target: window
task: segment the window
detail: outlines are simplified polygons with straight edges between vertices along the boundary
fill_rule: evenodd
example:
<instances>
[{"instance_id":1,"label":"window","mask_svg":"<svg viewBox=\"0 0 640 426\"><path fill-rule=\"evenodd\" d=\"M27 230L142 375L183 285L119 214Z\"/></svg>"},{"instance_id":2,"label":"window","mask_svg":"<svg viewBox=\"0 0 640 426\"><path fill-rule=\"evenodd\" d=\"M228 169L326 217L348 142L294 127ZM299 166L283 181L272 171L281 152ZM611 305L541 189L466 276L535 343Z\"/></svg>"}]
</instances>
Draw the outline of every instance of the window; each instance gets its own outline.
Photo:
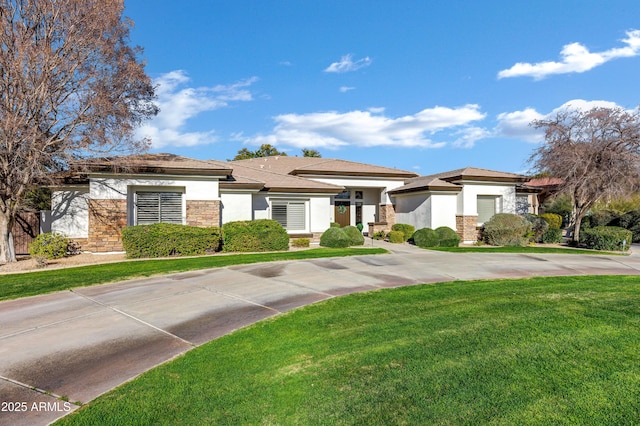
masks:
<instances>
[{"instance_id":1,"label":"window","mask_svg":"<svg viewBox=\"0 0 640 426\"><path fill-rule=\"evenodd\" d=\"M477 207L478 217L477 221L479 225L480 225L487 221L494 215L498 212L498 197L494 196L478 195L477 200Z\"/></svg>"},{"instance_id":2,"label":"window","mask_svg":"<svg viewBox=\"0 0 640 426\"><path fill-rule=\"evenodd\" d=\"M182 224L182 192L136 192L136 202L135 206L136 212L136 225L144 225L163 222L168 223Z\"/></svg>"},{"instance_id":3,"label":"window","mask_svg":"<svg viewBox=\"0 0 640 426\"><path fill-rule=\"evenodd\" d=\"M303 231L306 227L306 216L305 201L274 201L272 204L272 219L278 222L288 231Z\"/></svg>"}]
</instances>

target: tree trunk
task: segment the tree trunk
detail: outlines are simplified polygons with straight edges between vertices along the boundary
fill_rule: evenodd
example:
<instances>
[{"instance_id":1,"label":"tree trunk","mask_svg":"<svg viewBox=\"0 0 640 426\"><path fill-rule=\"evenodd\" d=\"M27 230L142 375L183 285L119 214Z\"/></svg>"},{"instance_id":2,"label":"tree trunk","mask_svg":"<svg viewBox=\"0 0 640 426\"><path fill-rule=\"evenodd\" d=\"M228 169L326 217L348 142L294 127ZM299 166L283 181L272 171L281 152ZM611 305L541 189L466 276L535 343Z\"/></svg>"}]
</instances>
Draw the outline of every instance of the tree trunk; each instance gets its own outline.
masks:
<instances>
[{"instance_id":1,"label":"tree trunk","mask_svg":"<svg viewBox=\"0 0 640 426\"><path fill-rule=\"evenodd\" d=\"M12 262L16 262L15 253L13 249L13 239L11 234L11 230L13 223L13 221L10 215L0 211L0 264Z\"/></svg>"}]
</instances>

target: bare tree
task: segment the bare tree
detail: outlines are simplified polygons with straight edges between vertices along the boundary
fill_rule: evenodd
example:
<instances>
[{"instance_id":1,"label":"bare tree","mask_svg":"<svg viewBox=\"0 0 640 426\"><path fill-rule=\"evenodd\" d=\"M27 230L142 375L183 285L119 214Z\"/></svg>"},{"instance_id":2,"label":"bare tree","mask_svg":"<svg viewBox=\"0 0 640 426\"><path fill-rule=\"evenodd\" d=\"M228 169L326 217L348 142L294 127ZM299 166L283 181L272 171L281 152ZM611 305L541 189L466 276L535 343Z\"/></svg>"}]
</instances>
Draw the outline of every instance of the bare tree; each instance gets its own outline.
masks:
<instances>
[{"instance_id":1,"label":"bare tree","mask_svg":"<svg viewBox=\"0 0 640 426\"><path fill-rule=\"evenodd\" d=\"M146 148L147 142L133 140L134 130L142 121L156 114L153 87L140 58L141 48L128 46L131 21L123 18L124 0L0 0L0 263L16 261L11 251L10 231L26 192L52 172L61 169L71 160L98 155L136 152Z\"/></svg>"},{"instance_id":2,"label":"bare tree","mask_svg":"<svg viewBox=\"0 0 640 426\"><path fill-rule=\"evenodd\" d=\"M640 174L640 110L628 111L621 108L597 108L587 110L567 109L558 113L553 117L531 122L533 127L544 129L545 135L545 143L535 150L530 159L537 171L547 173L562 180L558 190L571 196L574 210L574 227L573 240L578 243L581 221L595 203L613 196L627 193L637 187Z\"/></svg>"}]
</instances>

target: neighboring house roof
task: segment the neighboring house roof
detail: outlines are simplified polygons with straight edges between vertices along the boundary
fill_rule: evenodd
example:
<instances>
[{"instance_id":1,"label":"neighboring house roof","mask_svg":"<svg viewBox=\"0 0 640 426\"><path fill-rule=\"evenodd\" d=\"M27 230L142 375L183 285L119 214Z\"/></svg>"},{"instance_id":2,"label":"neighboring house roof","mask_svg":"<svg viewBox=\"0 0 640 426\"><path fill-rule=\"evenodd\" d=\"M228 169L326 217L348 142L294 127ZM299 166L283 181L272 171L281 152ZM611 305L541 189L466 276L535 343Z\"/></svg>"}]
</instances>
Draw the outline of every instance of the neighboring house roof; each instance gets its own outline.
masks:
<instances>
[{"instance_id":1,"label":"neighboring house roof","mask_svg":"<svg viewBox=\"0 0 640 426\"><path fill-rule=\"evenodd\" d=\"M244 160L238 160L228 162L234 167L237 165L242 165L250 168L269 171L277 173L301 176L307 175L352 176L384 177L391 178L409 178L419 176L416 173L398 169L379 166L362 163L343 160L312 157L303 157L273 156L271 157L263 157Z\"/></svg>"},{"instance_id":2,"label":"neighboring house roof","mask_svg":"<svg viewBox=\"0 0 640 426\"><path fill-rule=\"evenodd\" d=\"M337 194L343 191L345 187L320 182L291 175L280 172L273 171L267 168L264 169L260 168L249 167L241 162L231 162L233 167L233 178L239 179L243 181L261 182L264 190L271 192L288 192L299 193L304 192ZM221 184L221 187L230 189L240 187L234 182L227 181Z\"/></svg>"},{"instance_id":3,"label":"neighboring house roof","mask_svg":"<svg viewBox=\"0 0 640 426\"><path fill-rule=\"evenodd\" d=\"M145 154L128 156L92 159L75 162L72 166L75 170L91 172L124 173L149 173L186 175L217 176L227 177L232 174L232 169L227 163L218 161L210 161L198 160L167 153L161 153L157 154Z\"/></svg>"},{"instance_id":4,"label":"neighboring house roof","mask_svg":"<svg viewBox=\"0 0 640 426\"><path fill-rule=\"evenodd\" d=\"M541 178L535 178L530 180L526 182L526 185L530 187L550 187L557 186L563 183L563 180L559 178L549 177L545 177Z\"/></svg>"},{"instance_id":5,"label":"neighboring house roof","mask_svg":"<svg viewBox=\"0 0 640 426\"><path fill-rule=\"evenodd\" d=\"M438 191L452 191L461 190L462 186L456 183L471 180L477 181L498 182L512 182L518 184L524 183L528 178L522 175L472 167L467 167L454 170L426 176L422 176L410 179L406 181L404 186L388 191L390 195L429 190Z\"/></svg>"}]
</instances>

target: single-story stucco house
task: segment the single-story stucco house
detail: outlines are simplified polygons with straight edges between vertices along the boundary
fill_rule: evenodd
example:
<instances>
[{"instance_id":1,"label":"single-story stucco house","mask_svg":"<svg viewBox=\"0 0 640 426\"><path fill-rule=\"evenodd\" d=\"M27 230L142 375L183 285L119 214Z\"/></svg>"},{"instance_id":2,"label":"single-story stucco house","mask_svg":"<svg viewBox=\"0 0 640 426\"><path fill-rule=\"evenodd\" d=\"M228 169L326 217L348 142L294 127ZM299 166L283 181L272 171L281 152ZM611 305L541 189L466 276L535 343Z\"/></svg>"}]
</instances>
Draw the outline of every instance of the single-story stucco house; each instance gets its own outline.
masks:
<instances>
[{"instance_id":1,"label":"single-story stucco house","mask_svg":"<svg viewBox=\"0 0 640 426\"><path fill-rule=\"evenodd\" d=\"M419 176L414 172L336 159L278 156L236 161L197 160L170 154L146 154L134 156L74 163L71 171L52 190L52 211L46 216L47 230L60 232L79 242L84 250L94 252L122 251L120 232L126 226L164 222L201 226L218 226L231 221L269 218L276 220L294 237L304 236L316 239L335 221L343 225L363 224L366 233L390 229L394 223L409 223L417 228L447 226L457 230L464 241L475 241L477 226L496 212L535 212L536 207L522 175L470 168L429 176Z\"/></svg>"}]
</instances>

